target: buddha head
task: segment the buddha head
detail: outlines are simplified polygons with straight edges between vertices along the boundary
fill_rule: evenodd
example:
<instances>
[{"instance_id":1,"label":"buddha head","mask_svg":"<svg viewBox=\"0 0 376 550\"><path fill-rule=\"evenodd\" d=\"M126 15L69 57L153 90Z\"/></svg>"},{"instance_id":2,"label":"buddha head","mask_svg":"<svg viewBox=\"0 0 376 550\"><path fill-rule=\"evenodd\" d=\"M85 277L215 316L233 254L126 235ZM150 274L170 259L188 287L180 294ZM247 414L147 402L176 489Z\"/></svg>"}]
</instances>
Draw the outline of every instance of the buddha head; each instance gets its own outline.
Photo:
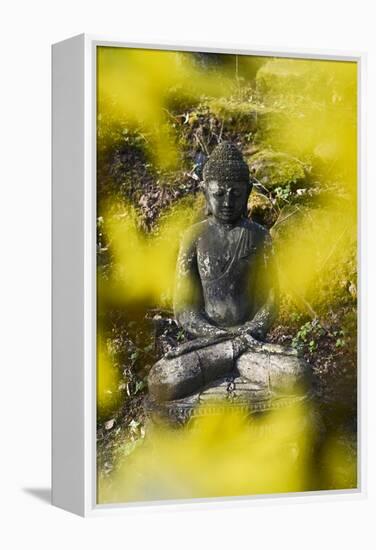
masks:
<instances>
[{"instance_id":1,"label":"buddha head","mask_svg":"<svg viewBox=\"0 0 376 550\"><path fill-rule=\"evenodd\" d=\"M242 217L247 216L247 206L249 195L252 189L250 178L248 165L244 160L240 151L234 144L224 141L215 147L208 159L204 167L203 174L203 188L207 204L207 208L208 214L212 215L219 223L226 224L234 224Z\"/></svg>"}]
</instances>

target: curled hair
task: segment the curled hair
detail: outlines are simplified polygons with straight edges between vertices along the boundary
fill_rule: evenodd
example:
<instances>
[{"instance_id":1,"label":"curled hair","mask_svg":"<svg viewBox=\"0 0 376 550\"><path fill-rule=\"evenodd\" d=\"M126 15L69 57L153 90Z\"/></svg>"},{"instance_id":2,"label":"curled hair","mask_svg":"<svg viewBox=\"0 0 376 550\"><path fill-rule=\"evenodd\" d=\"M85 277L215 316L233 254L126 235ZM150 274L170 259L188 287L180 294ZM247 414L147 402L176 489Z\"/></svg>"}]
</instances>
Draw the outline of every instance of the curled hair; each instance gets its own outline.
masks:
<instances>
[{"instance_id":1,"label":"curled hair","mask_svg":"<svg viewBox=\"0 0 376 550\"><path fill-rule=\"evenodd\" d=\"M249 168L240 151L233 143L225 141L215 147L208 159L203 170L203 175L204 181L208 181L214 179L225 182L228 181L241 181L251 186Z\"/></svg>"}]
</instances>

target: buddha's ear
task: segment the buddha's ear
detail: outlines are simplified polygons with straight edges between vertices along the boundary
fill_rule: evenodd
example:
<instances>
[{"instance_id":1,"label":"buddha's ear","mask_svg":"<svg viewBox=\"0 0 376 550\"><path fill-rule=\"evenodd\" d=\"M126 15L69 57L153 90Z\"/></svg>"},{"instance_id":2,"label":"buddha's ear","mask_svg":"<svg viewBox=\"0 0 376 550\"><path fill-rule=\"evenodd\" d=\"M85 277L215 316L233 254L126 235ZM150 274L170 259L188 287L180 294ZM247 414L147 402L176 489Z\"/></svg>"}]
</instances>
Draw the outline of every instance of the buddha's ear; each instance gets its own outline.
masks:
<instances>
[{"instance_id":1,"label":"buddha's ear","mask_svg":"<svg viewBox=\"0 0 376 550\"><path fill-rule=\"evenodd\" d=\"M248 204L249 198L251 194L253 187L253 182L254 181L250 180L249 185L247 197L247 200L245 206L243 215L247 218L250 216L250 211L248 208Z\"/></svg>"},{"instance_id":2,"label":"buddha's ear","mask_svg":"<svg viewBox=\"0 0 376 550\"><path fill-rule=\"evenodd\" d=\"M249 189L250 187L249 195L252 191L254 186L257 182L256 178L250 177L249 182Z\"/></svg>"},{"instance_id":3,"label":"buddha's ear","mask_svg":"<svg viewBox=\"0 0 376 550\"><path fill-rule=\"evenodd\" d=\"M247 193L247 200L248 200L253 188L253 183L251 179L249 182Z\"/></svg>"},{"instance_id":4,"label":"buddha's ear","mask_svg":"<svg viewBox=\"0 0 376 550\"><path fill-rule=\"evenodd\" d=\"M209 205L209 202L207 194L207 186L205 181L203 179L200 183L200 187L204 195L205 199L205 216L213 215Z\"/></svg>"}]
</instances>

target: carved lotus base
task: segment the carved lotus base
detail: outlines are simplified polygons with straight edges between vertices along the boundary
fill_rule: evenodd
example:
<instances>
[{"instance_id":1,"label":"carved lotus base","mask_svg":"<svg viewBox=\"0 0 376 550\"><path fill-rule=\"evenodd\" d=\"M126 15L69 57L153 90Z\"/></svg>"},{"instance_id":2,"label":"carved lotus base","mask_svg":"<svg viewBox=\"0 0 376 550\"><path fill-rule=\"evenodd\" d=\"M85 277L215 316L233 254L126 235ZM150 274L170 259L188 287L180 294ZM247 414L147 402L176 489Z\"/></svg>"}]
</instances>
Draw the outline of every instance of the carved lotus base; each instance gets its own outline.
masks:
<instances>
[{"instance_id":1,"label":"carved lotus base","mask_svg":"<svg viewBox=\"0 0 376 550\"><path fill-rule=\"evenodd\" d=\"M145 411L148 417L154 422L165 422L175 425L183 425L200 416L207 415L219 414L229 407L234 408L247 415L259 413L277 409L310 399L310 394L291 394L277 395L268 389L259 386L240 376L227 376L212 383L198 392L184 398L171 401L158 402L147 396L144 403Z\"/></svg>"}]
</instances>

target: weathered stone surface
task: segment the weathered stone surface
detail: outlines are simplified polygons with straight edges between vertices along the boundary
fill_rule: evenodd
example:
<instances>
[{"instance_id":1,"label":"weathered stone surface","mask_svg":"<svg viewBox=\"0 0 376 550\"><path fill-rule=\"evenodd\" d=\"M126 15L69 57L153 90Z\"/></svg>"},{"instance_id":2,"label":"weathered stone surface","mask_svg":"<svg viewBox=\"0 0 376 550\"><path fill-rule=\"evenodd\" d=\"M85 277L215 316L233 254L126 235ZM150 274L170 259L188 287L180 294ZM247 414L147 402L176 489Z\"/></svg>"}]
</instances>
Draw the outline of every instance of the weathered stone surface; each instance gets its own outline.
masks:
<instances>
[{"instance_id":1,"label":"weathered stone surface","mask_svg":"<svg viewBox=\"0 0 376 550\"><path fill-rule=\"evenodd\" d=\"M154 422L166 422L172 425L183 425L200 416L207 415L217 415L230 407L248 416L256 413L260 413L285 407L310 399L309 393L304 392L280 395L274 393L268 388L262 387L238 375L230 375L219 379L204 387L199 391L183 398L169 401L158 401L148 396L145 404L145 408L148 415Z\"/></svg>"},{"instance_id":2,"label":"weathered stone surface","mask_svg":"<svg viewBox=\"0 0 376 550\"><path fill-rule=\"evenodd\" d=\"M149 378L149 390L154 399L149 404L150 410L158 411L170 420L179 421L180 415L184 421L189 419L198 405L208 404L210 409L222 400L244 408L252 412L290 404L295 398L300 399L305 396L306 390L310 385L310 369L303 360L291 354L247 351L237 359L235 368L230 354L226 357L225 353L221 354L223 345L216 345L217 351L212 353L212 349L201 350L188 353L184 356L169 359L163 358L154 366ZM208 371L213 366L212 372L206 378L200 366L200 361ZM165 403L165 407L158 407L156 403Z\"/></svg>"},{"instance_id":3,"label":"weathered stone surface","mask_svg":"<svg viewBox=\"0 0 376 550\"><path fill-rule=\"evenodd\" d=\"M149 392L158 400L168 400L177 399L183 396L197 391L206 384L227 373L233 368L233 350L231 342L226 342L214 344L206 348L198 349L176 357L168 358L164 357L153 366L149 375Z\"/></svg>"}]
</instances>

